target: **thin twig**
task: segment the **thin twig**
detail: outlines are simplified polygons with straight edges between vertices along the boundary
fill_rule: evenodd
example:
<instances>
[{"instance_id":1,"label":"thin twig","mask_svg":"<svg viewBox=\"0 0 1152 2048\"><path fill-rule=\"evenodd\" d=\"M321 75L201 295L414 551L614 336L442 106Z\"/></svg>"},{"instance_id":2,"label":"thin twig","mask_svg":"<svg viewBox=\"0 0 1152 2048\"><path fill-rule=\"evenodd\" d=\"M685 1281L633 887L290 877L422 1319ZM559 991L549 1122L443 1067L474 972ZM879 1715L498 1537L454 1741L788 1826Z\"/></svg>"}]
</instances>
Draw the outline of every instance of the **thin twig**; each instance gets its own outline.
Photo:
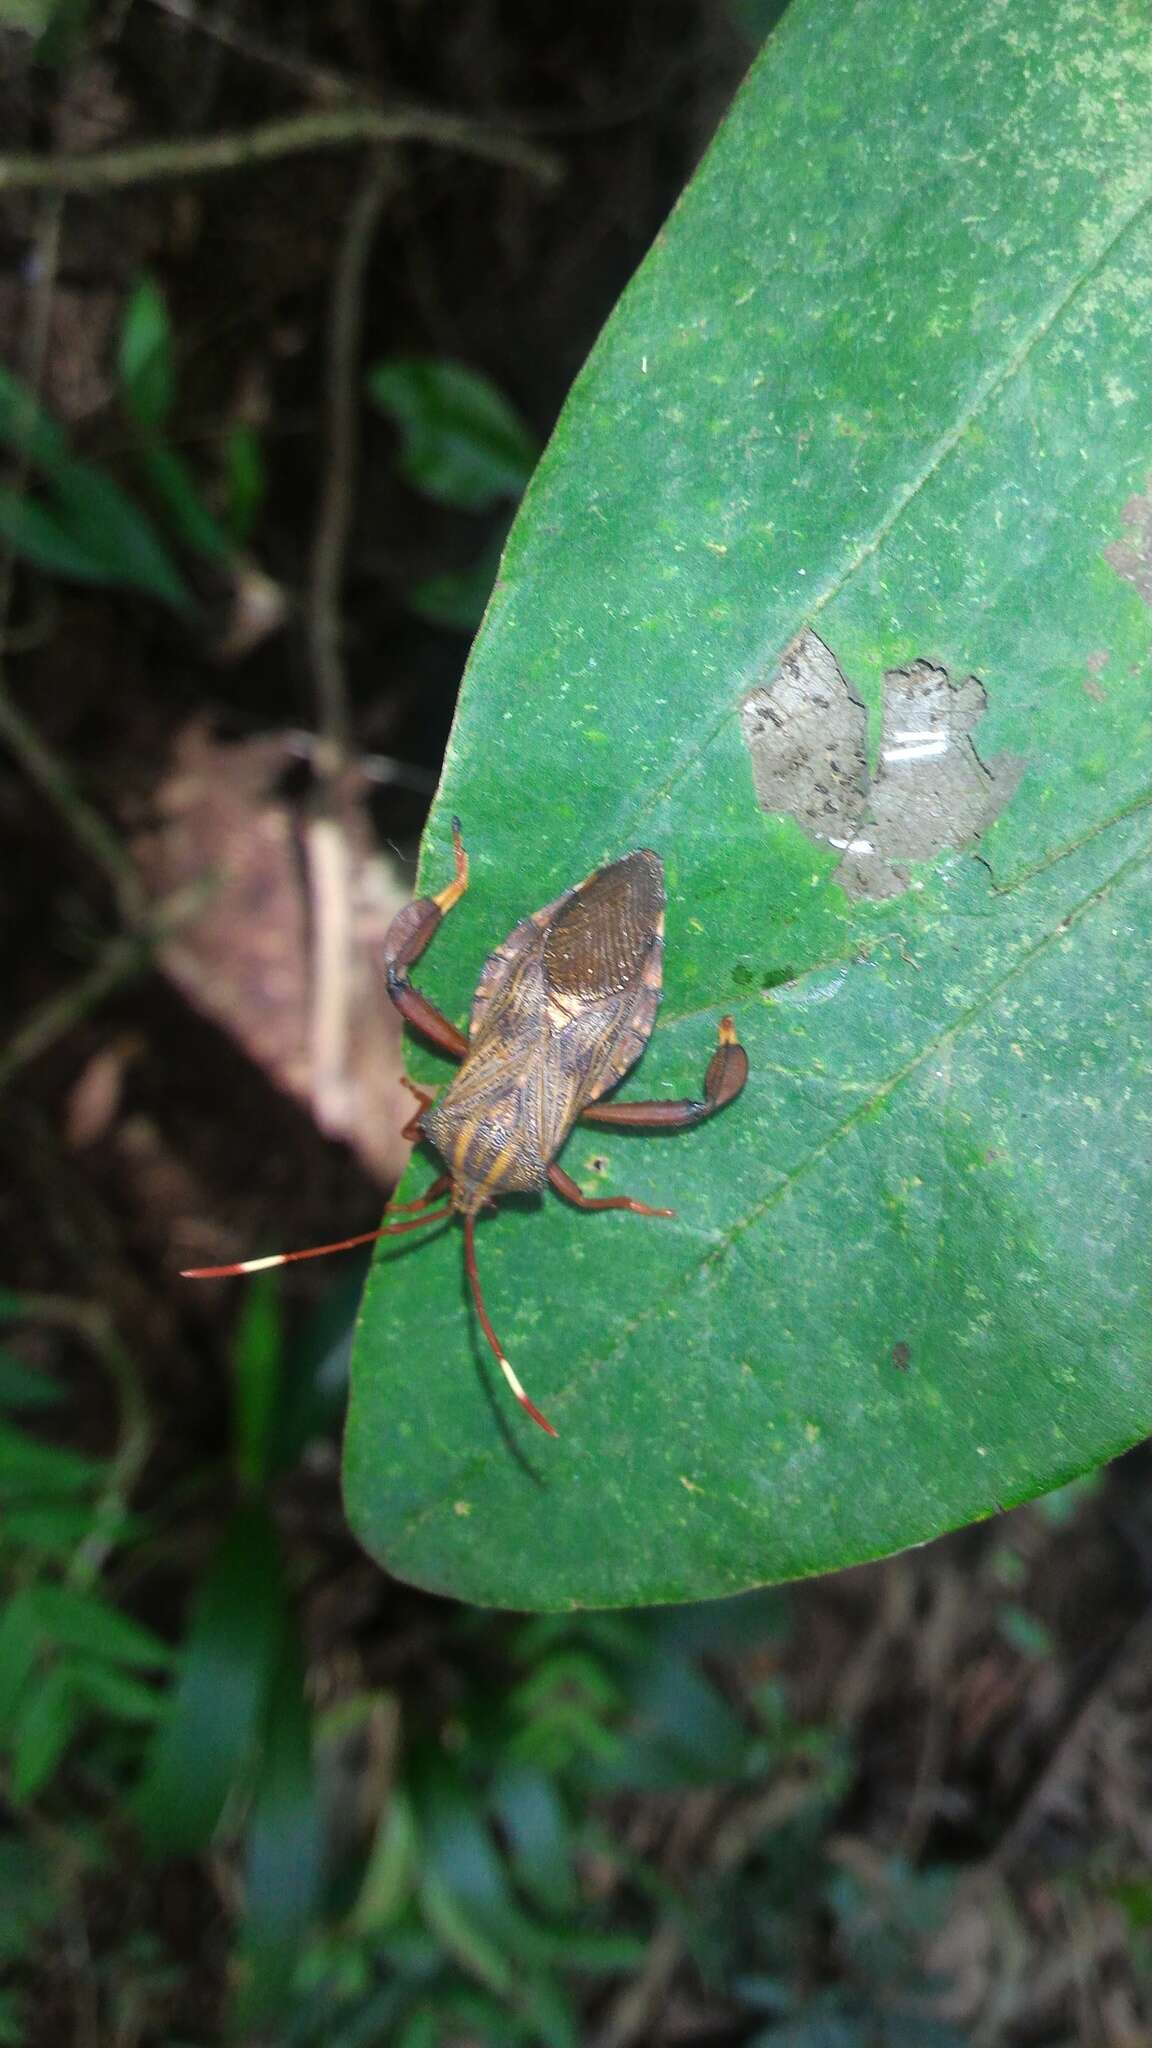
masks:
<instances>
[{"instance_id":1,"label":"thin twig","mask_svg":"<svg viewBox=\"0 0 1152 2048\"><path fill-rule=\"evenodd\" d=\"M110 938L91 967L73 983L45 1001L14 1033L0 1051L0 1094L23 1068L51 1048L108 996L151 968L157 948L201 907L213 884L208 879L178 890L145 913L131 931Z\"/></svg>"},{"instance_id":2,"label":"thin twig","mask_svg":"<svg viewBox=\"0 0 1152 2048\"><path fill-rule=\"evenodd\" d=\"M109 1314L102 1304L53 1295L21 1294L18 1313L22 1320L71 1331L99 1357L116 1388L119 1412L118 1443L107 1468L107 1476L88 1531L69 1562L67 1577L74 1586L93 1585L116 1543L119 1524L123 1521L151 1449L151 1430L148 1407L137 1365L123 1344Z\"/></svg>"},{"instance_id":3,"label":"thin twig","mask_svg":"<svg viewBox=\"0 0 1152 2048\"><path fill-rule=\"evenodd\" d=\"M67 767L43 741L12 698L0 674L0 742L7 746L28 776L57 810L76 842L106 874L114 890L125 921L132 926L143 916L143 901L139 883L127 853L113 829L81 795Z\"/></svg>"},{"instance_id":4,"label":"thin twig","mask_svg":"<svg viewBox=\"0 0 1152 2048\"><path fill-rule=\"evenodd\" d=\"M384 204L396 181L391 159L381 156L370 166L347 217L333 282L328 332L326 415L327 464L320 501L311 567L309 602L309 634L321 736L332 752L337 772L344 767L351 735L341 648L344 565L356 491L359 441L359 372L364 284L370 252Z\"/></svg>"},{"instance_id":5,"label":"thin twig","mask_svg":"<svg viewBox=\"0 0 1152 2048\"><path fill-rule=\"evenodd\" d=\"M37 1009L0 1050L0 1093L18 1073L53 1045L103 1001L105 997L132 979L142 966L146 956L137 939L120 935L108 943L88 972Z\"/></svg>"},{"instance_id":6,"label":"thin twig","mask_svg":"<svg viewBox=\"0 0 1152 2048\"><path fill-rule=\"evenodd\" d=\"M1152 1607L1147 1606L1118 1633L1100 1655L1096 1667L1072 1705L1043 1765L1025 1793L999 1842L971 1875L976 1882L986 1875L1002 1876L1016 1863L1051 1804L1062 1781L1077 1767L1106 1697L1124 1669L1144 1666L1152 1649Z\"/></svg>"},{"instance_id":7,"label":"thin twig","mask_svg":"<svg viewBox=\"0 0 1152 2048\"><path fill-rule=\"evenodd\" d=\"M0 158L0 193L22 190L93 194L145 184L239 170L294 154L361 143L383 146L422 142L523 171L546 184L556 184L562 172L556 158L512 133L490 129L457 115L428 108L351 105L274 119L245 130L172 142L151 142L83 155L15 154Z\"/></svg>"},{"instance_id":8,"label":"thin twig","mask_svg":"<svg viewBox=\"0 0 1152 2048\"><path fill-rule=\"evenodd\" d=\"M338 72L314 63L294 52L284 50L237 27L221 14L208 16L188 0L152 0L153 5L170 18L208 37L240 57L277 72L318 96L337 101L363 100L362 90L357 83Z\"/></svg>"},{"instance_id":9,"label":"thin twig","mask_svg":"<svg viewBox=\"0 0 1152 2048\"><path fill-rule=\"evenodd\" d=\"M343 1131L348 1125L348 1040L352 995L352 859L341 811L341 786L349 761L351 724L342 652L344 574L357 482L360 363L365 276L380 215L395 182L393 159L382 155L370 165L346 220L333 282L328 332L326 435L328 458L322 487L312 559L308 612L310 645L317 700L319 744L314 752L320 787L307 830L308 873L312 910L311 1072L313 1105L322 1128Z\"/></svg>"},{"instance_id":10,"label":"thin twig","mask_svg":"<svg viewBox=\"0 0 1152 2048\"><path fill-rule=\"evenodd\" d=\"M80 793L68 767L44 742L11 695L0 658L0 743L8 748L29 778L59 813L79 846L108 876L124 918L131 923L142 911L142 900L131 862L114 831ZM58 264L63 200L58 193L49 198L37 238L36 286L33 292L25 369L26 382L34 395L39 393L47 352L51 306ZM15 578L15 549L10 540L0 550L0 643L7 635ZM29 464L26 452L17 463L13 484L18 494L28 485Z\"/></svg>"}]
</instances>

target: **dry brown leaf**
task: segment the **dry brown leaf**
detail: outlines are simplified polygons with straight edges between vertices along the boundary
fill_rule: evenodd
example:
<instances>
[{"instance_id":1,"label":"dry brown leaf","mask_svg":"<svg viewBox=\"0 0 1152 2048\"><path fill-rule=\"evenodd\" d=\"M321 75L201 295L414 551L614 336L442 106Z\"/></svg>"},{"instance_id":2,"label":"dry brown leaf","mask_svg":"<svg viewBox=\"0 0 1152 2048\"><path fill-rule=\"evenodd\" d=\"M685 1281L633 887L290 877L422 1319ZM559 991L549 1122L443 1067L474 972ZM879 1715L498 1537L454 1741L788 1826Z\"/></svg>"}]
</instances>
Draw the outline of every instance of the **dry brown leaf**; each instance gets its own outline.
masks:
<instances>
[{"instance_id":1,"label":"dry brown leaf","mask_svg":"<svg viewBox=\"0 0 1152 2048\"><path fill-rule=\"evenodd\" d=\"M120 1034L90 1058L70 1090L65 1108L65 1134L68 1145L77 1150L89 1147L106 1135L118 1115L127 1068L144 1048L144 1039L137 1033L130 1032Z\"/></svg>"},{"instance_id":2,"label":"dry brown leaf","mask_svg":"<svg viewBox=\"0 0 1152 2048\"><path fill-rule=\"evenodd\" d=\"M402 1028L378 970L380 939L407 893L373 844L366 810L356 788L345 793L337 825L347 858L348 899L333 907L338 919L347 915L348 945L343 951L346 1025L338 1087L325 1075L320 1106L313 1051L318 950L308 836L299 813L277 790L296 752L283 734L225 745L199 720L182 733L171 773L156 795L159 824L137 842L137 856L150 893L157 898L203 885L203 907L182 925L161 956L163 968L193 1005L234 1037L276 1084L310 1108L327 1135L344 1139L383 1185L395 1184L410 1150L399 1134L411 1111L411 1099L402 1086Z\"/></svg>"}]
</instances>

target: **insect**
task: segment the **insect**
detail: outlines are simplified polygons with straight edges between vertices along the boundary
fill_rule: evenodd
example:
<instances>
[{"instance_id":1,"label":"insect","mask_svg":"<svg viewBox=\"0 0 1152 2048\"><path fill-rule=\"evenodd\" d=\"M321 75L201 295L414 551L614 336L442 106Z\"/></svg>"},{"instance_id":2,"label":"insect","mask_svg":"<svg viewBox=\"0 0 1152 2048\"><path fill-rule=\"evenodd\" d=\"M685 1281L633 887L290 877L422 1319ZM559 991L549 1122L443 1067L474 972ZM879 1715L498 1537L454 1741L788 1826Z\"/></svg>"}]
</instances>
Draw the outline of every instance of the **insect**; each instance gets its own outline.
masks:
<instances>
[{"instance_id":1,"label":"insect","mask_svg":"<svg viewBox=\"0 0 1152 2048\"><path fill-rule=\"evenodd\" d=\"M458 819L452 821L455 878L436 895L409 903L394 920L383 943L389 997L410 1025L462 1065L441 1097L408 1083L419 1104L403 1136L429 1141L447 1167L418 1200L385 1211L410 1217L338 1243L185 1273L188 1278L223 1277L265 1269L463 1217L465 1268L478 1320L512 1392L534 1421L554 1437L557 1432L526 1394L496 1335L482 1296L475 1251L475 1219L507 1194L541 1194L548 1186L582 1210L622 1209L657 1218L674 1215L625 1196L589 1199L556 1160L575 1123L648 1131L686 1130L709 1118L739 1095L748 1077L748 1061L729 1016L723 1017L700 1099L602 1102L635 1063L651 1035L661 995L664 906L663 864L651 849L632 851L521 921L487 961L475 993L466 1037L409 980L409 971L468 886L469 868Z\"/></svg>"}]
</instances>

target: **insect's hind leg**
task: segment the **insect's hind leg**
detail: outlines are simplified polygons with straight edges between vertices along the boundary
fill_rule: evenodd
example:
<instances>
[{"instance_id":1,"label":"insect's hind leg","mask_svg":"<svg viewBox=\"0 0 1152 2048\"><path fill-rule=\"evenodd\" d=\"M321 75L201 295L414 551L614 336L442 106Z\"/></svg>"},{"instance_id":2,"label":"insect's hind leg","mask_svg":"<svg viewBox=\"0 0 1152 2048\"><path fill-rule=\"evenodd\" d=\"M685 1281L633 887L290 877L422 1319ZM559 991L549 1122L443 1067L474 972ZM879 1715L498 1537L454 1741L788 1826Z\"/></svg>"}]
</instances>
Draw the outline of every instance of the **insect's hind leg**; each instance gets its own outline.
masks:
<instances>
[{"instance_id":1,"label":"insect's hind leg","mask_svg":"<svg viewBox=\"0 0 1152 2048\"><path fill-rule=\"evenodd\" d=\"M467 1056L468 1039L409 982L407 969L422 955L446 913L458 902L468 886L469 868L458 819L452 819L455 868L453 881L433 897L418 899L401 910L391 924L384 940L383 959L390 998L409 1024L445 1052L458 1059Z\"/></svg>"},{"instance_id":2,"label":"insect's hind leg","mask_svg":"<svg viewBox=\"0 0 1152 2048\"><path fill-rule=\"evenodd\" d=\"M747 1081L749 1068L747 1055L737 1038L733 1020L726 1016L721 1019L718 1032L718 1044L707 1069L702 1100L686 1099L667 1101L617 1102L590 1105L581 1114L581 1121L594 1125L641 1130L677 1130L691 1128L709 1118L737 1097Z\"/></svg>"},{"instance_id":3,"label":"insect's hind leg","mask_svg":"<svg viewBox=\"0 0 1152 2048\"><path fill-rule=\"evenodd\" d=\"M674 1210L651 1207L631 1198L623 1196L600 1198L586 1198L576 1181L554 1162L548 1169L548 1178L555 1191L579 1209L588 1211L609 1210L625 1210L650 1217L671 1218L676 1214Z\"/></svg>"}]
</instances>

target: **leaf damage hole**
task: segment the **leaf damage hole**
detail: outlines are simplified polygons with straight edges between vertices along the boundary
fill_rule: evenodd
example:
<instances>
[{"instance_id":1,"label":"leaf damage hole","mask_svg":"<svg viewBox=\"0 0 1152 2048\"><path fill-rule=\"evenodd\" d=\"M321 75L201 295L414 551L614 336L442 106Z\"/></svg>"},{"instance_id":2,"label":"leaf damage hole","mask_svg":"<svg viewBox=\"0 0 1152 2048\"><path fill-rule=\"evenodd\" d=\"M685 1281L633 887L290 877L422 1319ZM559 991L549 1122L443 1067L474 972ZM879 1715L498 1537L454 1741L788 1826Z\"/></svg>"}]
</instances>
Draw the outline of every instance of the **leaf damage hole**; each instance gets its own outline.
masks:
<instances>
[{"instance_id":1,"label":"leaf damage hole","mask_svg":"<svg viewBox=\"0 0 1152 2048\"><path fill-rule=\"evenodd\" d=\"M880 751L875 772L870 774L867 753L867 712L830 649L809 628L789 647L772 679L751 689L742 706L742 731L751 758L757 801L766 812L792 817L813 840L836 849L842 857L835 877L850 895L880 900L901 894L911 886L908 863L930 861L946 849L971 845L993 822L1016 789L1025 763L1007 753L982 762L970 735L988 705L984 686L973 675L955 683L945 667L924 659L885 673Z\"/></svg>"},{"instance_id":2,"label":"leaf damage hole","mask_svg":"<svg viewBox=\"0 0 1152 2048\"><path fill-rule=\"evenodd\" d=\"M1120 520L1130 531L1131 538L1110 543L1104 550L1104 557L1120 577L1131 584L1145 603L1152 608L1152 495L1135 495L1123 507ZM1152 490L1152 477L1148 484Z\"/></svg>"}]
</instances>

